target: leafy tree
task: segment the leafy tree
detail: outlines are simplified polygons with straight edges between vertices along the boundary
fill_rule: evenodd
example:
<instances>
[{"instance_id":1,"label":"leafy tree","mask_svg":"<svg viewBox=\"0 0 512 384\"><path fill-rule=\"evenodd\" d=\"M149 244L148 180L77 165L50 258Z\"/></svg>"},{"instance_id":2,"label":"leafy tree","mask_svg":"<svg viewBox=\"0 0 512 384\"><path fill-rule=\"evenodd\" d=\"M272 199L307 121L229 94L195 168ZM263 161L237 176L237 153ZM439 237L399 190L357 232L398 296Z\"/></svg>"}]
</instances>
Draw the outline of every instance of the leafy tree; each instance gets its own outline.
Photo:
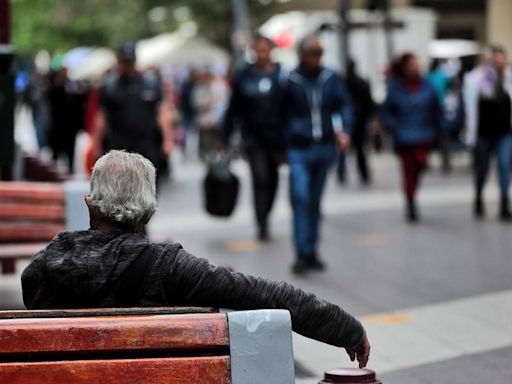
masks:
<instances>
[{"instance_id":1,"label":"leafy tree","mask_svg":"<svg viewBox=\"0 0 512 384\"><path fill-rule=\"evenodd\" d=\"M19 53L31 53L40 49L46 49L53 53L60 53L77 46L107 46L114 47L126 40L137 40L162 32L173 32L181 22L173 17L173 11L180 7L189 7L191 19L197 23L200 33L228 48L230 44L230 33L232 25L232 0L75 0L11 0L12 8L12 44ZM270 15L273 8L273 1L247 0L253 26ZM158 5L166 10L167 18L157 25L148 20L148 11Z\"/></svg>"}]
</instances>

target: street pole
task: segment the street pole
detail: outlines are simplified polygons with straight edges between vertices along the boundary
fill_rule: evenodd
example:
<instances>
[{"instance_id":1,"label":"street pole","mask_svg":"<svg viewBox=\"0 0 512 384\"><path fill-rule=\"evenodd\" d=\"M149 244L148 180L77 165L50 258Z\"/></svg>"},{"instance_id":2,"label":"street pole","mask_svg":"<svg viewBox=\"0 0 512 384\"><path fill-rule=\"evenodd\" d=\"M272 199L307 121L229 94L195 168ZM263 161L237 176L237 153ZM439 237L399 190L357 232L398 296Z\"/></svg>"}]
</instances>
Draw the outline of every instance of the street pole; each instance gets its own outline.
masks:
<instances>
[{"instance_id":1,"label":"street pole","mask_svg":"<svg viewBox=\"0 0 512 384\"><path fill-rule=\"evenodd\" d=\"M10 17L11 17L9 0L0 0L0 180L12 180L12 170L14 159L14 99L15 95L14 90L14 56L10 46Z\"/></svg>"},{"instance_id":2,"label":"street pole","mask_svg":"<svg viewBox=\"0 0 512 384\"><path fill-rule=\"evenodd\" d=\"M10 5L9 0L0 0L0 45L8 45L10 41Z\"/></svg>"},{"instance_id":3,"label":"street pole","mask_svg":"<svg viewBox=\"0 0 512 384\"><path fill-rule=\"evenodd\" d=\"M388 58L388 62L392 62L394 55L394 48L392 32L393 30L392 22L390 14L390 8L388 0L382 0L381 7L382 5L383 18L386 47L386 51Z\"/></svg>"},{"instance_id":4,"label":"street pole","mask_svg":"<svg viewBox=\"0 0 512 384\"><path fill-rule=\"evenodd\" d=\"M238 67L242 65L244 61L245 49L250 39L247 2L246 0L232 0L233 18L233 28L231 37L231 41L234 53L235 61L235 67Z\"/></svg>"},{"instance_id":5,"label":"street pole","mask_svg":"<svg viewBox=\"0 0 512 384\"><path fill-rule=\"evenodd\" d=\"M338 29L340 49L340 62L341 70L343 73L346 71L348 59L350 54L349 43L350 23L348 19L348 11L350 7L350 0L338 0L338 13L340 20L340 26Z\"/></svg>"}]
</instances>

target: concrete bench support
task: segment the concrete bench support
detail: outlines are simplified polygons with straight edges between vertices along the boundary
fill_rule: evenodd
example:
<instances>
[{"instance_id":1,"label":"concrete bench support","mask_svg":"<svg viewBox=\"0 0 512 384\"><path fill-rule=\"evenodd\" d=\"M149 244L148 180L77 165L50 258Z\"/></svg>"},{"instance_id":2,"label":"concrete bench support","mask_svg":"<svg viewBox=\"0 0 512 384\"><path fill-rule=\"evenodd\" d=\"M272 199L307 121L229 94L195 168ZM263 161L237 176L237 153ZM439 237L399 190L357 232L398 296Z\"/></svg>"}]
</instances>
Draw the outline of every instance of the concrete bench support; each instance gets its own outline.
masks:
<instances>
[{"instance_id":1,"label":"concrete bench support","mask_svg":"<svg viewBox=\"0 0 512 384\"><path fill-rule=\"evenodd\" d=\"M227 313L230 339L231 371L232 383L241 384L291 384L295 383L294 374L294 364L292 343L291 320L289 312L285 310L255 310L251 311L240 311Z\"/></svg>"},{"instance_id":2,"label":"concrete bench support","mask_svg":"<svg viewBox=\"0 0 512 384\"><path fill-rule=\"evenodd\" d=\"M66 215L66 231L85 230L89 228L89 214L84 200L84 196L89 193L89 181L69 181L64 183L64 184Z\"/></svg>"}]
</instances>

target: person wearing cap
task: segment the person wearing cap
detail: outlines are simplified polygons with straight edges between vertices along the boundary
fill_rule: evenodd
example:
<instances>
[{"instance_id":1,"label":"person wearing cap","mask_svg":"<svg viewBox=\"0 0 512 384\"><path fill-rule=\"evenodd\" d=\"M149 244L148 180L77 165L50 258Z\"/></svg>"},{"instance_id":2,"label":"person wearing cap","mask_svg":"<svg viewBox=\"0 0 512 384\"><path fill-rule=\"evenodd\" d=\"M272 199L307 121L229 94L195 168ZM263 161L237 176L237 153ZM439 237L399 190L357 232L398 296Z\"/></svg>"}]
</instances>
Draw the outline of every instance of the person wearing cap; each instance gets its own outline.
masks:
<instances>
[{"instance_id":1,"label":"person wearing cap","mask_svg":"<svg viewBox=\"0 0 512 384\"><path fill-rule=\"evenodd\" d=\"M173 149L170 113L162 101L162 92L158 78L153 74L139 72L136 68L136 48L133 42L125 42L117 49L117 59L118 63L116 71L107 77L104 85L100 91L100 111L97 117L93 134L97 157L113 149L123 149L140 154L148 159L158 168L163 158L167 158Z\"/></svg>"}]
</instances>

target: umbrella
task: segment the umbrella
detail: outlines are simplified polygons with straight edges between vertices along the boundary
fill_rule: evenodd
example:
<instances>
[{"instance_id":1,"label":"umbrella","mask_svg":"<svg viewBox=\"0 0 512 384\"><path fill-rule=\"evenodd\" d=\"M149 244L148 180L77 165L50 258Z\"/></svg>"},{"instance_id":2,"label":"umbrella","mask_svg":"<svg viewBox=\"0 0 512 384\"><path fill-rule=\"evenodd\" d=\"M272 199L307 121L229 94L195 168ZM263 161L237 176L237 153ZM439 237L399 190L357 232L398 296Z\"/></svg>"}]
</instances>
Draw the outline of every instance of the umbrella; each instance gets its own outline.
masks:
<instances>
[{"instance_id":1,"label":"umbrella","mask_svg":"<svg viewBox=\"0 0 512 384\"><path fill-rule=\"evenodd\" d=\"M201 65L228 66L230 59L230 55L226 50L213 44L204 38L200 37L195 37L185 41L173 51L169 53L165 59L165 63L173 65L184 65L203 66Z\"/></svg>"},{"instance_id":2,"label":"umbrella","mask_svg":"<svg viewBox=\"0 0 512 384\"><path fill-rule=\"evenodd\" d=\"M439 40L434 40L429 43L428 47L428 51L429 55L433 58L438 58L442 59L449 58L454 58L477 55L480 53L480 48L479 44L474 41L469 40L453 39L443 39Z\"/></svg>"},{"instance_id":3,"label":"umbrella","mask_svg":"<svg viewBox=\"0 0 512 384\"><path fill-rule=\"evenodd\" d=\"M116 56L112 50L105 48L97 48L92 51L80 64L73 67L69 70L69 75L72 80L96 80L101 78L107 71L115 66L116 62Z\"/></svg>"},{"instance_id":4,"label":"umbrella","mask_svg":"<svg viewBox=\"0 0 512 384\"><path fill-rule=\"evenodd\" d=\"M141 68L147 68L153 66L158 66L165 62L168 58L174 54L176 49L183 43L183 39L178 33L166 33L147 39L139 41L137 44L136 52L137 56L137 65Z\"/></svg>"}]
</instances>

